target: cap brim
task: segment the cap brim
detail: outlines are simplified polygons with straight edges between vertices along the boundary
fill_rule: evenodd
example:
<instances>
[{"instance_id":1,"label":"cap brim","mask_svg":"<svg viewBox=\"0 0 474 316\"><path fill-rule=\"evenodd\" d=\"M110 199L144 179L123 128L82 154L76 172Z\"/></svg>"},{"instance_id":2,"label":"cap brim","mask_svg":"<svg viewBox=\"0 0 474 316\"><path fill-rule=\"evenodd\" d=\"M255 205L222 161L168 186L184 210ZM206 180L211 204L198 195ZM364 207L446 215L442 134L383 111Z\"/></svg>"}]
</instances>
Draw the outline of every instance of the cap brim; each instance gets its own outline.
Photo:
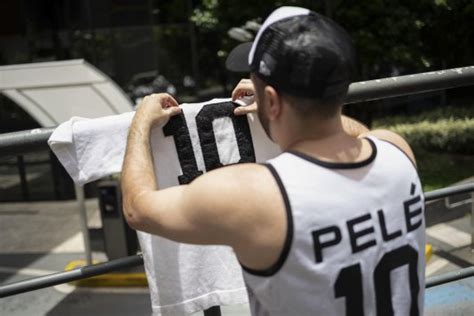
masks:
<instances>
[{"instance_id":1,"label":"cap brim","mask_svg":"<svg viewBox=\"0 0 474 316\"><path fill-rule=\"evenodd\" d=\"M227 58L225 63L226 67L229 71L236 72L250 72L250 68L248 62L248 58L251 47L253 42L248 42L246 43L240 44L233 49L229 54Z\"/></svg>"}]
</instances>

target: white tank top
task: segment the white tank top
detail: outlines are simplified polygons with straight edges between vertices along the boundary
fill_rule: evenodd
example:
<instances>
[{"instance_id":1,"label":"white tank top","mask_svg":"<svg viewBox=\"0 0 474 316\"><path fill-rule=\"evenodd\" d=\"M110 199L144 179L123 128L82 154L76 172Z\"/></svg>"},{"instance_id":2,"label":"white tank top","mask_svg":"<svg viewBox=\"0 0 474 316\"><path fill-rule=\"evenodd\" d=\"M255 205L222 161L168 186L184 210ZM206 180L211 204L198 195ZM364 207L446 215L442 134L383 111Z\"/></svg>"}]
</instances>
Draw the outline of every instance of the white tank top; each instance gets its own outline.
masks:
<instances>
[{"instance_id":1,"label":"white tank top","mask_svg":"<svg viewBox=\"0 0 474 316\"><path fill-rule=\"evenodd\" d=\"M384 315L422 315L424 295L425 240L424 199L421 183L414 165L402 151L390 143L370 137L369 141L372 147L372 155L364 161L356 163L329 163L295 152L286 152L269 161L267 165L278 183L286 206L288 227L285 244L279 259L273 267L263 271L252 270L244 267L244 279L248 290L252 315Z\"/></svg>"}]
</instances>

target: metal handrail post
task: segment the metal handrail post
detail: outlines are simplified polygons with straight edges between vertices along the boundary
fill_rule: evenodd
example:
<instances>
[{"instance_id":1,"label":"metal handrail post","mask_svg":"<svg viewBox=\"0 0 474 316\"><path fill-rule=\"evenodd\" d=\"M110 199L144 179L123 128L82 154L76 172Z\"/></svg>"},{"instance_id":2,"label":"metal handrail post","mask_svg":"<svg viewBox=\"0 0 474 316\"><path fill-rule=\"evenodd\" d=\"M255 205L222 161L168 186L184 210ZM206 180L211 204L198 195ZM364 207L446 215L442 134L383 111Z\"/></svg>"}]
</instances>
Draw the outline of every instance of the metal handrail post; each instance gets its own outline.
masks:
<instances>
[{"instance_id":1,"label":"metal handrail post","mask_svg":"<svg viewBox=\"0 0 474 316\"><path fill-rule=\"evenodd\" d=\"M4 133L0 134L0 157L7 156L13 156L36 151L43 150L48 150L49 148L47 141L55 129L55 127L50 127L46 128L40 128L29 130L8 133Z\"/></svg>"},{"instance_id":2,"label":"metal handrail post","mask_svg":"<svg viewBox=\"0 0 474 316\"><path fill-rule=\"evenodd\" d=\"M429 288L434 286L439 285L450 282L474 276L474 267L470 267L436 276L434 276L426 280L425 284L425 288Z\"/></svg>"},{"instance_id":3,"label":"metal handrail post","mask_svg":"<svg viewBox=\"0 0 474 316\"><path fill-rule=\"evenodd\" d=\"M469 182L471 183L467 183L459 185L443 188L425 193L425 201L429 201L444 198L452 195L459 194L474 192L474 182Z\"/></svg>"},{"instance_id":4,"label":"metal handrail post","mask_svg":"<svg viewBox=\"0 0 474 316\"><path fill-rule=\"evenodd\" d=\"M25 280L5 285L0 287L0 298L2 298L35 290L83 279L111 272L122 269L125 269L138 266L143 265L143 259L141 254L118 259L111 261L79 268L69 271L61 272Z\"/></svg>"},{"instance_id":5,"label":"metal handrail post","mask_svg":"<svg viewBox=\"0 0 474 316\"><path fill-rule=\"evenodd\" d=\"M11 296L69 282L83 279L111 272L121 269L125 269L142 265L143 261L142 254L122 258L107 262L75 269L70 271L66 271L21 281L1 286L0 287L0 298ZM470 267L460 270L432 277L426 280L425 287L428 288L438 285L458 280L469 277L474 276L474 267Z\"/></svg>"},{"instance_id":6,"label":"metal handrail post","mask_svg":"<svg viewBox=\"0 0 474 316\"><path fill-rule=\"evenodd\" d=\"M84 249L87 265L92 265L92 255L90 243L90 236L88 228L87 216L87 212L85 204L85 199L83 186L75 184L75 188L76 198L78 204L78 208L80 220L80 224L83 238Z\"/></svg>"},{"instance_id":7,"label":"metal handrail post","mask_svg":"<svg viewBox=\"0 0 474 316\"><path fill-rule=\"evenodd\" d=\"M474 84L474 65L468 67L456 68L430 72L378 79L353 83L350 86L346 103L352 103L409 95L432 91L440 90Z\"/></svg>"},{"instance_id":8,"label":"metal handrail post","mask_svg":"<svg viewBox=\"0 0 474 316\"><path fill-rule=\"evenodd\" d=\"M474 249L474 191L472 192L471 193L471 251L473 251Z\"/></svg>"}]
</instances>

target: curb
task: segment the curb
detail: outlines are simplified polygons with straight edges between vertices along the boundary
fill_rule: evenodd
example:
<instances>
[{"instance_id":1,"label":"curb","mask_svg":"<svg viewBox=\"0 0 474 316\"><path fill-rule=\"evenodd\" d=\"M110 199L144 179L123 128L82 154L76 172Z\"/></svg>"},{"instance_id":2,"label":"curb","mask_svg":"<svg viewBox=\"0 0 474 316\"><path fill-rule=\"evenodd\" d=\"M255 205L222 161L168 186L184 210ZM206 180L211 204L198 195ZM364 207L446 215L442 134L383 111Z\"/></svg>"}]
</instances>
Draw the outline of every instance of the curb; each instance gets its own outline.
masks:
<instances>
[{"instance_id":1,"label":"curb","mask_svg":"<svg viewBox=\"0 0 474 316\"><path fill-rule=\"evenodd\" d=\"M431 244L427 243L425 246L425 261L427 262L429 261L431 257L433 252Z\"/></svg>"}]
</instances>

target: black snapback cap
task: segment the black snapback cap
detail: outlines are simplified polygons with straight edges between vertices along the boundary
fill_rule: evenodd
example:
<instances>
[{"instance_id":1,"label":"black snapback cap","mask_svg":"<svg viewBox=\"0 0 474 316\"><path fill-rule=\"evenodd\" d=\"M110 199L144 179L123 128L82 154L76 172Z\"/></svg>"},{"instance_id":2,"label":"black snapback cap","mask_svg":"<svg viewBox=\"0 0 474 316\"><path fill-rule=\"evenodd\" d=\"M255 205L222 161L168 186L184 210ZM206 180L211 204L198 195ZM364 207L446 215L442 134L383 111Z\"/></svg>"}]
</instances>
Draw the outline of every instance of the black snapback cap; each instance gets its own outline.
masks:
<instances>
[{"instance_id":1,"label":"black snapback cap","mask_svg":"<svg viewBox=\"0 0 474 316\"><path fill-rule=\"evenodd\" d=\"M240 44L231 51L226 61L226 66L230 71L239 72L252 72L268 84L281 91L300 97L308 97L324 99L344 97L353 78L356 66L355 50L349 36L344 29L330 19L307 9L296 7L281 7L276 10L266 19L253 42Z\"/></svg>"}]
</instances>

